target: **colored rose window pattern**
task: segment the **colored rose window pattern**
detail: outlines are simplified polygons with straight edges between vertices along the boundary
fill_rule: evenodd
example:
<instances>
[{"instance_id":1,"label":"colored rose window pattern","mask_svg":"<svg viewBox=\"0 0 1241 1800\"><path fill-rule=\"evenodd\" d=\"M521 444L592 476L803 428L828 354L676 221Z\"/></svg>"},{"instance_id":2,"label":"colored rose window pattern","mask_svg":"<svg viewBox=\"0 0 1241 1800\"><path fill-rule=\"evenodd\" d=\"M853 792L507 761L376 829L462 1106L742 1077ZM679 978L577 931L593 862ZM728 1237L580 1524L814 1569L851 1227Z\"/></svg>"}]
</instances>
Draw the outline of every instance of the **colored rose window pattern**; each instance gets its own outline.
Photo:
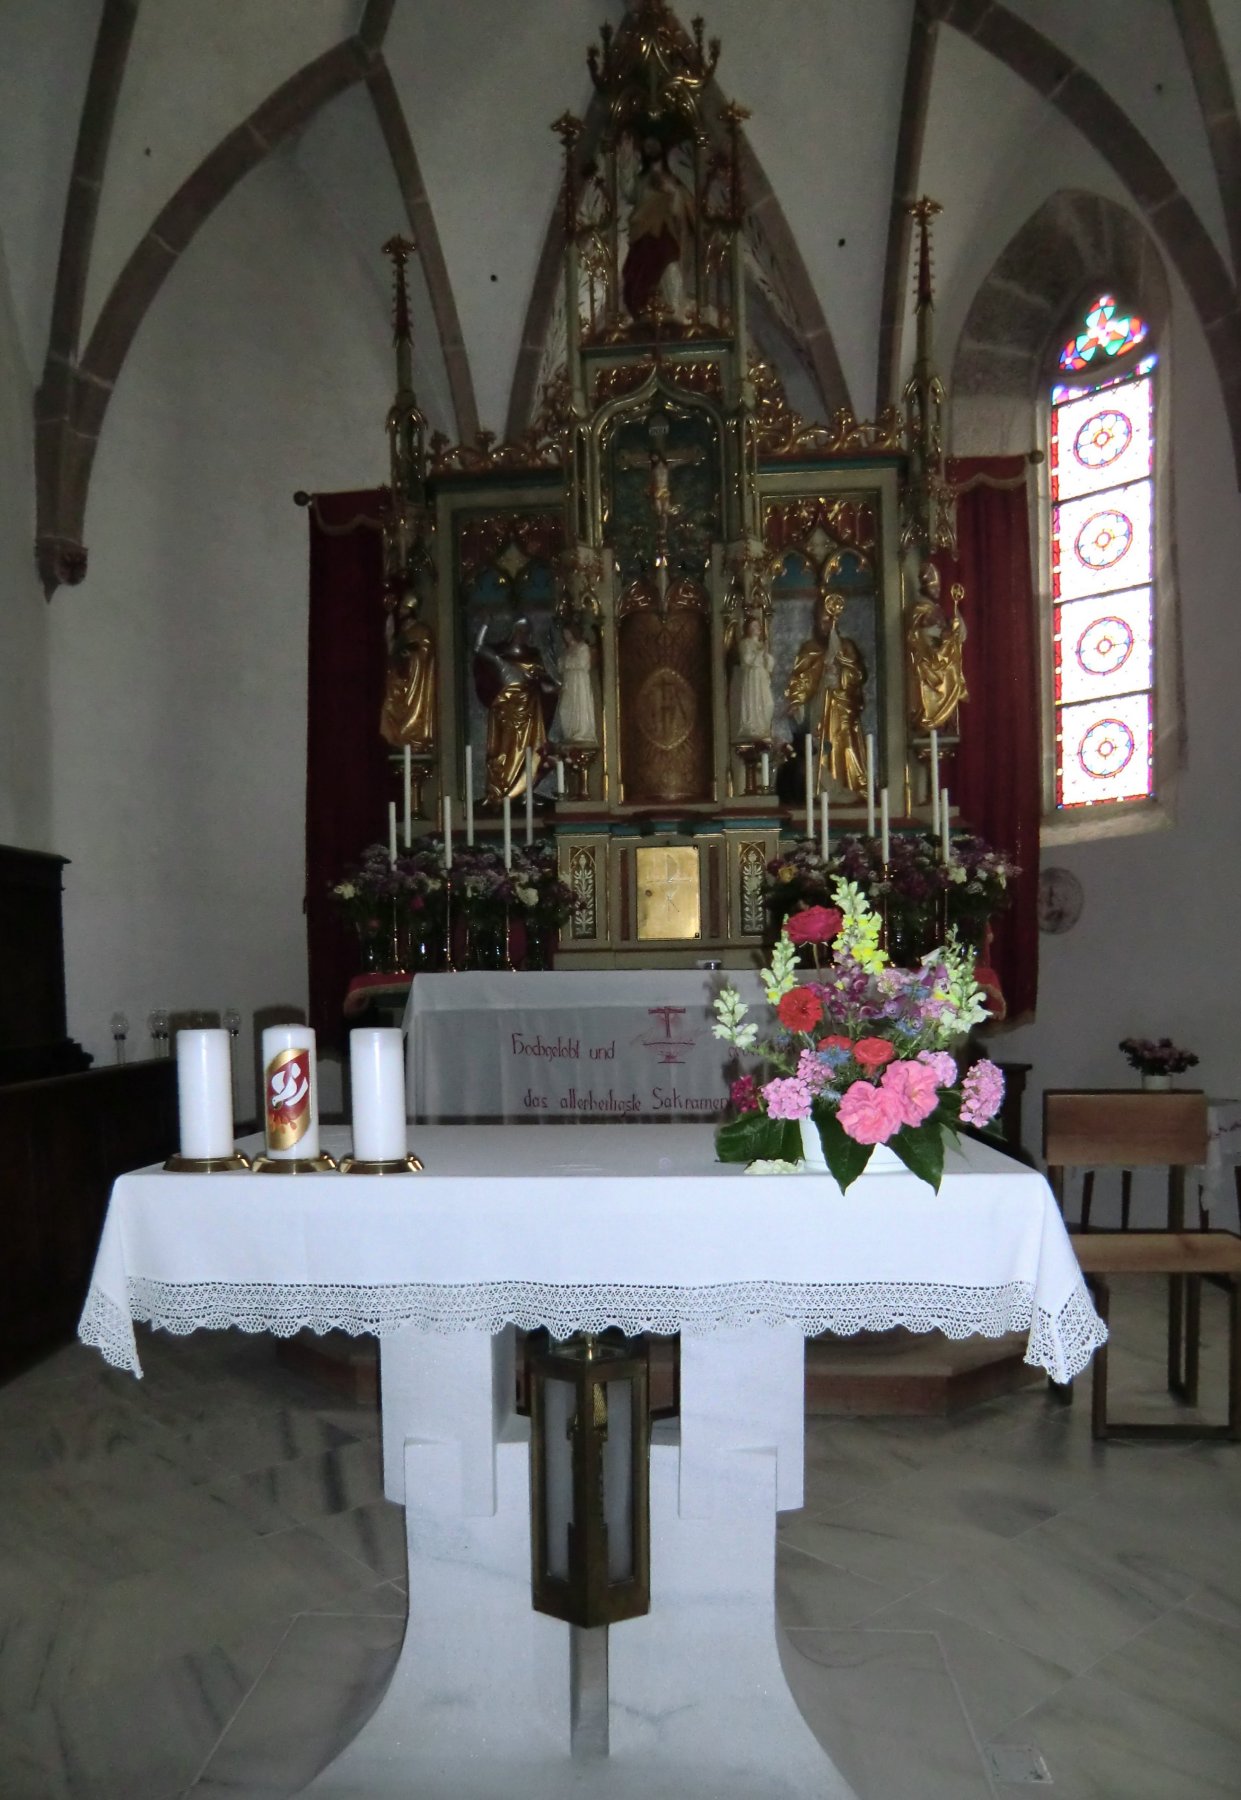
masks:
<instances>
[{"instance_id":1,"label":"colored rose window pattern","mask_svg":"<svg viewBox=\"0 0 1241 1800\"><path fill-rule=\"evenodd\" d=\"M1125 413L1114 409L1105 409L1091 416L1079 429L1073 443L1073 454L1084 467L1091 469L1101 468L1113 463L1124 453L1133 437L1133 426Z\"/></svg>"},{"instance_id":2,"label":"colored rose window pattern","mask_svg":"<svg viewBox=\"0 0 1241 1800\"><path fill-rule=\"evenodd\" d=\"M1131 370L1085 387L1057 384L1052 393L1050 447L1052 512L1053 702L1055 709L1055 799L1059 810L1149 799L1153 793L1155 519L1153 502L1154 356L1148 355ZM1147 336L1142 322L1105 311L1100 299L1095 336L1116 347L1081 348L1082 362L1061 367L1085 367L1099 354L1109 359ZM1123 324L1127 342L1115 335Z\"/></svg>"},{"instance_id":3,"label":"colored rose window pattern","mask_svg":"<svg viewBox=\"0 0 1241 1800\"><path fill-rule=\"evenodd\" d=\"M1097 570L1111 568L1129 549L1133 540L1133 523L1123 512L1112 510L1094 514L1078 532L1074 545L1074 553L1087 568Z\"/></svg>"},{"instance_id":4,"label":"colored rose window pattern","mask_svg":"<svg viewBox=\"0 0 1241 1800\"><path fill-rule=\"evenodd\" d=\"M1121 312L1115 297L1109 294L1101 294L1092 302L1085 315L1082 328L1063 347L1059 356L1059 365L1062 370L1075 373L1085 371L1098 361L1113 359L1140 344L1148 335L1148 326L1138 316Z\"/></svg>"}]
</instances>

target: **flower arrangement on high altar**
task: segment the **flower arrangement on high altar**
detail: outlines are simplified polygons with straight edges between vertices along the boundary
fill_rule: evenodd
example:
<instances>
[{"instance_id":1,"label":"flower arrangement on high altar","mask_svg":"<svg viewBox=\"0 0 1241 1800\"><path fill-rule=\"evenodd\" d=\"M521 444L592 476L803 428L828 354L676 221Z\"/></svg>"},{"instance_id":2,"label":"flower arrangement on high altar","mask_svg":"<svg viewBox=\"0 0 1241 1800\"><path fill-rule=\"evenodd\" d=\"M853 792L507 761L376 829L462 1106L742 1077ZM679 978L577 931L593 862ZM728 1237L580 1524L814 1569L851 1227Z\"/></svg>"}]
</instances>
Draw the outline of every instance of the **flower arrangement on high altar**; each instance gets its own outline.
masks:
<instances>
[{"instance_id":1,"label":"flower arrangement on high altar","mask_svg":"<svg viewBox=\"0 0 1241 1800\"><path fill-rule=\"evenodd\" d=\"M741 1076L730 1090L736 1115L716 1130L719 1160L792 1166L803 1158L804 1127L817 1135L827 1167L843 1191L865 1170L875 1145L888 1145L906 1168L938 1190L943 1172L945 1134L960 1124L987 1127L998 1112L1004 1093L1003 1075L985 1058L962 1074L952 1050L986 1014L985 996L973 974L973 956L953 933L912 970L894 967L881 944L882 923L856 884L838 879L832 889L833 906L808 908L789 917L761 979L776 1022L765 1042L736 989L727 986L716 1000L714 1034L737 1050L762 1056L767 1072ZM803 945L814 953L814 975L799 981L795 968Z\"/></svg>"}]
</instances>

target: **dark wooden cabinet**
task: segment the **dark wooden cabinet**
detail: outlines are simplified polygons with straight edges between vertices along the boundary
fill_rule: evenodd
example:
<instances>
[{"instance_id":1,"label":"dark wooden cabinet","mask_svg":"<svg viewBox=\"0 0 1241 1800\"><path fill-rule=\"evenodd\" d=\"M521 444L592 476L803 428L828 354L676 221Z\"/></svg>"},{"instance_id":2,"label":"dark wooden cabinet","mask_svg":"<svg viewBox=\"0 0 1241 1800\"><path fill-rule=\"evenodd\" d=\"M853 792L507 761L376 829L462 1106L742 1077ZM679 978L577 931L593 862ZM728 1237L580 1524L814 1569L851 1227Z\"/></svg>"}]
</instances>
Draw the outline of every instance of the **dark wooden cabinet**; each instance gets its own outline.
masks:
<instances>
[{"instance_id":1,"label":"dark wooden cabinet","mask_svg":"<svg viewBox=\"0 0 1241 1800\"><path fill-rule=\"evenodd\" d=\"M82 1071L89 1067L92 1058L67 1035L61 898L64 857L0 845L0 1084Z\"/></svg>"},{"instance_id":2,"label":"dark wooden cabinet","mask_svg":"<svg viewBox=\"0 0 1241 1800\"><path fill-rule=\"evenodd\" d=\"M177 1146L176 1068L171 1058L0 1087L0 1224L4 1248L0 1261L0 1376L12 1373L73 1335L85 1296L112 1184L120 1173L165 1159Z\"/></svg>"}]
</instances>

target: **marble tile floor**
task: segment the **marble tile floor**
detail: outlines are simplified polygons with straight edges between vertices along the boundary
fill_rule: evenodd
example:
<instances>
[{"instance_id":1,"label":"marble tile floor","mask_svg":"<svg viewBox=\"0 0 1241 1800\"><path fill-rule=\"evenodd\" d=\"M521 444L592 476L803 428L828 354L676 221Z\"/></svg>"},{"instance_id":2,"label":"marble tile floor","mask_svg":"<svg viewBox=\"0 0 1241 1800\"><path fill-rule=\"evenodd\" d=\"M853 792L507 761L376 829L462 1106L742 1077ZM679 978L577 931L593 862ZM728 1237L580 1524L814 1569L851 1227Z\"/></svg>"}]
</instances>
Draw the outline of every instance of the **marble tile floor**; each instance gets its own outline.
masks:
<instances>
[{"instance_id":1,"label":"marble tile floor","mask_svg":"<svg viewBox=\"0 0 1241 1800\"><path fill-rule=\"evenodd\" d=\"M803 1711L861 1800L996 1800L1044 1785L1066 1800L1212 1800L1241 1793L1241 1446L1213 1443L1092 1445L1085 1382L1072 1408L1057 1407L1035 1388L946 1420L811 1420L807 1432L807 1507L780 1521L777 1592L786 1675ZM0 1390L0 1800L286 1800L349 1738L381 1693L403 1630L404 1553L400 1513L382 1500L375 1412L328 1395L278 1366L269 1340L229 1332L179 1340L143 1333L144 1382L107 1369L95 1354L73 1345ZM1117 1406L1162 1417L1159 1290L1151 1282L1116 1291L1113 1378ZM1203 1414L1222 1416L1223 1296L1205 1295Z\"/></svg>"}]
</instances>

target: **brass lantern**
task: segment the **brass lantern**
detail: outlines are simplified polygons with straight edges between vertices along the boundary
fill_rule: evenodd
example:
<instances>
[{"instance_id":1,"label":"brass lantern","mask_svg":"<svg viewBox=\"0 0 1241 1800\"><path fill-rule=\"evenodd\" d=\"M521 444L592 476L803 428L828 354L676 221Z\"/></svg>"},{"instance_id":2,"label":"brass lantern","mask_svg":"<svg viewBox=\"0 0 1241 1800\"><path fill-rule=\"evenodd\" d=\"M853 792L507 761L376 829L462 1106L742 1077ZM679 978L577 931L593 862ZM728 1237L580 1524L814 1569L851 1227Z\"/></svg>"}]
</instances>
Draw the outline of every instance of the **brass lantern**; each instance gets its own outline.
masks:
<instances>
[{"instance_id":1,"label":"brass lantern","mask_svg":"<svg viewBox=\"0 0 1241 1800\"><path fill-rule=\"evenodd\" d=\"M583 1333L536 1355L530 1365L532 1596L534 1609L587 1629L649 1612L649 1415L647 1362L626 1344Z\"/></svg>"}]
</instances>

